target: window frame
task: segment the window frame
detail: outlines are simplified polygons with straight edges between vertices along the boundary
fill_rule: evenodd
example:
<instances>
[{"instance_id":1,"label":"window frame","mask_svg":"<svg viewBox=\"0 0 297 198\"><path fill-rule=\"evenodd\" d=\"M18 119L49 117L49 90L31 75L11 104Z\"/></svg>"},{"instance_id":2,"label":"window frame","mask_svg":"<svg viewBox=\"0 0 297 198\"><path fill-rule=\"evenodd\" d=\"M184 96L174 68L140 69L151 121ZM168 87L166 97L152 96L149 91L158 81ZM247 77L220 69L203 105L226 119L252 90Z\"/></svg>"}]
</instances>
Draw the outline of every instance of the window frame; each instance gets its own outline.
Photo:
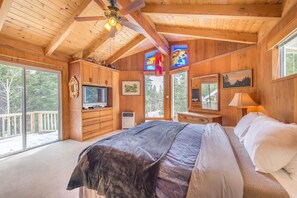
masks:
<instances>
[{"instance_id":1,"label":"window frame","mask_svg":"<svg viewBox=\"0 0 297 198\"><path fill-rule=\"evenodd\" d=\"M278 67L279 74L277 78L281 79L285 78L289 78L293 76L293 77L297 75L297 70L295 74L286 75L286 52L285 54L286 48L286 44L287 44L292 41L292 40L297 39L297 31L295 31L292 35L287 38L282 42L278 45L278 51L277 49L278 55Z\"/></svg>"}]
</instances>

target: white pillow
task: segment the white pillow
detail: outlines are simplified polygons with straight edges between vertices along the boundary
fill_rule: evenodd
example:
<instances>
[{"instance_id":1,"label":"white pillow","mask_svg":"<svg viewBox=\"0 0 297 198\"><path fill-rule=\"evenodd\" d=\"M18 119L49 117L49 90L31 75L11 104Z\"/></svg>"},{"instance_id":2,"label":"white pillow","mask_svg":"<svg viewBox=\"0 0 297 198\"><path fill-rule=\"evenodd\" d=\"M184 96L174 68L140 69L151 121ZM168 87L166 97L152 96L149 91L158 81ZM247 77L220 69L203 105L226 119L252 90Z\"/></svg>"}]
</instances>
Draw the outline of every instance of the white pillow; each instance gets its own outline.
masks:
<instances>
[{"instance_id":1,"label":"white pillow","mask_svg":"<svg viewBox=\"0 0 297 198\"><path fill-rule=\"evenodd\" d=\"M244 137L248 131L249 128L252 122L259 116L261 116L265 115L259 112L250 112L241 119L238 123L234 129L234 132L237 137L238 137L241 142L244 140Z\"/></svg>"},{"instance_id":2,"label":"white pillow","mask_svg":"<svg viewBox=\"0 0 297 198\"><path fill-rule=\"evenodd\" d=\"M297 155L295 155L295 156L284 168L290 175L290 176L293 180L297 181Z\"/></svg>"},{"instance_id":3,"label":"white pillow","mask_svg":"<svg viewBox=\"0 0 297 198\"><path fill-rule=\"evenodd\" d=\"M274 172L282 168L290 162L297 153L297 127L289 124L285 124L277 121L265 116L260 116L253 121L248 131L244 141L244 145L251 159L256 167L256 170L261 172L268 173Z\"/></svg>"}]
</instances>

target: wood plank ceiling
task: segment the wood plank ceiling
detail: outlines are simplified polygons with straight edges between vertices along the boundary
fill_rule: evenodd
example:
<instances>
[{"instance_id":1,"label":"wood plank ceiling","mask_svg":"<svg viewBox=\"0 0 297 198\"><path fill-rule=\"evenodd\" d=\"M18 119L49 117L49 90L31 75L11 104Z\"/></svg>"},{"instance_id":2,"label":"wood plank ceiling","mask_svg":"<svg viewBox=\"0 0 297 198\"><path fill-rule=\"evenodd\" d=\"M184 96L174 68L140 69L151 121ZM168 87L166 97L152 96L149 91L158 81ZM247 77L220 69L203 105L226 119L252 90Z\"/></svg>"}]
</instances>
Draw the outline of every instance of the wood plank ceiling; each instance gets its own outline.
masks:
<instances>
[{"instance_id":1,"label":"wood plank ceiling","mask_svg":"<svg viewBox=\"0 0 297 198\"><path fill-rule=\"evenodd\" d=\"M113 62L121 58L157 46L163 54L168 53L169 47L168 42L192 39L202 38L254 44L257 43L257 34L264 23L275 23L280 19L282 12L282 0L276 0L160 0L145 0L146 6L140 10L135 11L125 16L129 21L142 27L144 37L138 33L130 29L125 27L112 39L108 38L108 32L104 27L105 21L79 22L74 21L74 16L96 16L104 14L102 8L92 0L3 0L1 4L0 17L0 34L44 47L47 55L58 52L71 56L76 54L80 54L85 58L92 58L98 61L108 60L108 62ZM124 7L131 1L128 0L117 0L119 8ZM103 4L109 5L108 0L102 0Z\"/></svg>"}]
</instances>

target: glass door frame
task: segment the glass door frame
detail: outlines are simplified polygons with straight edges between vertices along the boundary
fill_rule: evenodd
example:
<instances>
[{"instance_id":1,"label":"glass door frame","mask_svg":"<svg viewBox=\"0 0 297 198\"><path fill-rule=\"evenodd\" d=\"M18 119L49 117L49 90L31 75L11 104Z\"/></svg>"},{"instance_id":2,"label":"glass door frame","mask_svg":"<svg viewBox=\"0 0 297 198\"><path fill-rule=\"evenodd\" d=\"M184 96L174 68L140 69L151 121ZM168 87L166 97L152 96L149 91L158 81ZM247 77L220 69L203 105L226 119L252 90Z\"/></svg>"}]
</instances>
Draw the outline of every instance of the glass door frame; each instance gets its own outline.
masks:
<instances>
[{"instance_id":1,"label":"glass door frame","mask_svg":"<svg viewBox=\"0 0 297 198\"><path fill-rule=\"evenodd\" d=\"M170 117L173 121L173 99L174 101L173 92L173 75L184 72L186 72L187 76L187 81L186 79L187 84L186 93L187 93L186 98L187 96L186 102L187 100L187 112L189 109L189 68L187 67L181 67L183 68L172 70L170 72L170 99L171 97L170 102Z\"/></svg>"},{"instance_id":2,"label":"glass door frame","mask_svg":"<svg viewBox=\"0 0 297 198\"><path fill-rule=\"evenodd\" d=\"M0 156L0 159L3 158L18 154L29 150L47 145L56 142L61 141L63 132L62 129L62 94L61 75L61 71L49 69L48 68L29 66L24 64L20 64L7 61L0 60L0 63L9 66L17 67L22 68L22 121L22 129L21 133L22 137L22 150L21 150L3 155ZM54 73L58 75L58 100L59 98L58 105L58 121L57 125L58 129L58 139L55 141L50 142L40 145L28 148L27 147L27 131L26 100L26 73L27 69L28 69L47 72Z\"/></svg>"},{"instance_id":3,"label":"glass door frame","mask_svg":"<svg viewBox=\"0 0 297 198\"><path fill-rule=\"evenodd\" d=\"M156 76L154 72L145 72L143 77L144 81L143 79L144 85L143 84L144 94L144 119L147 120L165 120L165 98L166 100L165 93L165 78L166 76L164 74L162 75L163 79L163 117L146 117L146 91L145 86L146 88L145 83L146 83L145 78L147 76Z\"/></svg>"}]
</instances>

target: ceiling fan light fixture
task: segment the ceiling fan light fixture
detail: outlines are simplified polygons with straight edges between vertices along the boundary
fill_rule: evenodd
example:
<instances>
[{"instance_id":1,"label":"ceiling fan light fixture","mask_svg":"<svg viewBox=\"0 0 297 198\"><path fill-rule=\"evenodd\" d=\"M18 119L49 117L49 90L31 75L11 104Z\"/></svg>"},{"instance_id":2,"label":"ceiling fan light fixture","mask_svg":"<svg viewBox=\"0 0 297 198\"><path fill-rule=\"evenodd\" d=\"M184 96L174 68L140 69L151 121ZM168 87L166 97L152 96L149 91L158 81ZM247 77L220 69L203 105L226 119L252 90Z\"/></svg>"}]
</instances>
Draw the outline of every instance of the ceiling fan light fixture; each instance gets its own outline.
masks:
<instances>
[{"instance_id":1,"label":"ceiling fan light fixture","mask_svg":"<svg viewBox=\"0 0 297 198\"><path fill-rule=\"evenodd\" d=\"M109 24L112 26L116 26L117 24L117 19L114 17L110 17L108 20Z\"/></svg>"},{"instance_id":2,"label":"ceiling fan light fixture","mask_svg":"<svg viewBox=\"0 0 297 198\"><path fill-rule=\"evenodd\" d=\"M122 25L119 23L117 23L116 26L117 32L120 32L122 29Z\"/></svg>"},{"instance_id":3,"label":"ceiling fan light fixture","mask_svg":"<svg viewBox=\"0 0 297 198\"><path fill-rule=\"evenodd\" d=\"M112 27L109 23L109 21L107 22L106 23L104 26L108 31L110 31Z\"/></svg>"}]
</instances>

